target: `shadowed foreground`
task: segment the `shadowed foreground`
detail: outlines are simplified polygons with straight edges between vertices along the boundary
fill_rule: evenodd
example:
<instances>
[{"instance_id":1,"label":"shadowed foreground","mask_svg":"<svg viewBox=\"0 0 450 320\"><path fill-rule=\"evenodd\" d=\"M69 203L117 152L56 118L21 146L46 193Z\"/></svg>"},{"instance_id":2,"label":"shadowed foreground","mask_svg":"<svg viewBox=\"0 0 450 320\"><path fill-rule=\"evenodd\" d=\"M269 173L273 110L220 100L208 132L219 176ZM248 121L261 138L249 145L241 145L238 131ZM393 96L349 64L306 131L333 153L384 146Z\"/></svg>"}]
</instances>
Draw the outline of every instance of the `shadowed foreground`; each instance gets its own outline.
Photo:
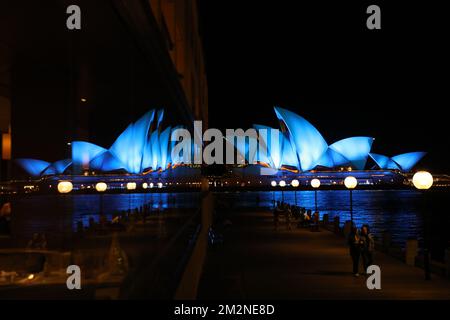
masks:
<instances>
[{"instance_id":1,"label":"shadowed foreground","mask_svg":"<svg viewBox=\"0 0 450 320\"><path fill-rule=\"evenodd\" d=\"M423 270L409 266L400 261L376 251L374 263L381 267L381 290L368 290L366 284L366 278L362 276L356 278L351 275L351 261L345 239L325 230L318 232L312 232L308 229L297 229L294 225L292 230L287 230L283 220L277 231L273 230L272 213L267 211L246 210L228 214L233 224L225 233L224 243L209 250L198 294L198 299L450 299L450 281L433 275L431 281L425 282Z\"/></svg>"}]
</instances>

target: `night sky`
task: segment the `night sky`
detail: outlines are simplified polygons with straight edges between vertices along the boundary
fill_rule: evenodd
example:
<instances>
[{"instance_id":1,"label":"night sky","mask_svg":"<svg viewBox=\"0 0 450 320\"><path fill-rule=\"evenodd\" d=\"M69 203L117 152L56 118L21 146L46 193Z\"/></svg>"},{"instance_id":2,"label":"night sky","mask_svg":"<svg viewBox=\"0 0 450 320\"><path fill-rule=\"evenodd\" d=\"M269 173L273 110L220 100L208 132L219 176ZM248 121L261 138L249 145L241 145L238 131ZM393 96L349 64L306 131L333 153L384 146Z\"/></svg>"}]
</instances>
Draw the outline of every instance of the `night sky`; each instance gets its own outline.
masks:
<instances>
[{"instance_id":1,"label":"night sky","mask_svg":"<svg viewBox=\"0 0 450 320\"><path fill-rule=\"evenodd\" d=\"M445 42L443 9L431 4L421 6L398 2L396 6L380 3L382 15L382 30L367 30L366 23L368 3L320 2L315 5L300 4L296 1L216 1L200 0L201 18L208 73L210 125L214 127L248 127L255 123L277 126L273 105L279 105L300 114L317 127L329 144L337 140L351 136L364 135L376 137L372 151L392 156L400 153L425 150L429 152L419 166L440 171L450 171L448 158L450 154L447 128L449 121L444 110L448 107L448 47Z\"/></svg>"},{"instance_id":2,"label":"night sky","mask_svg":"<svg viewBox=\"0 0 450 320\"><path fill-rule=\"evenodd\" d=\"M277 105L291 110L306 118L321 132L328 143L352 136L365 135L377 138L371 151L391 156L410 151L425 151L429 153L418 166L438 172L450 172L450 146L447 129L450 122L444 110L449 107L448 94L449 54L445 10L436 5L394 1L397 5L377 2L381 7L382 30L367 30L366 25L368 2L321 1L314 5L297 1L215 0L199 0L201 29L207 66L210 127L225 128L249 128L254 123L279 127L272 107ZM72 61L84 61L93 67L94 74L85 85L88 102L85 107L89 116L89 140L107 148L130 122L152 107L165 106L160 84L154 82L152 69L146 69L143 57L107 2L83 1L85 28L74 39L68 38L64 23L63 6L44 8L40 3L27 12L18 5L11 13L1 10L10 21L0 34L18 43L17 70L22 75L19 85L27 89L25 94L18 94L12 103L24 106L27 116L13 110L13 116L22 120L15 122L14 137L21 141L13 151L16 157L30 157L54 161L65 157L68 151L67 122L77 122L60 107L67 104L66 92L71 84ZM178 123L174 114L168 113L167 125ZM21 63L19 57L25 57L27 63ZM34 141L30 144L30 130ZM12 8L15 1L9 1ZM30 27L39 24L40 28Z\"/></svg>"}]
</instances>

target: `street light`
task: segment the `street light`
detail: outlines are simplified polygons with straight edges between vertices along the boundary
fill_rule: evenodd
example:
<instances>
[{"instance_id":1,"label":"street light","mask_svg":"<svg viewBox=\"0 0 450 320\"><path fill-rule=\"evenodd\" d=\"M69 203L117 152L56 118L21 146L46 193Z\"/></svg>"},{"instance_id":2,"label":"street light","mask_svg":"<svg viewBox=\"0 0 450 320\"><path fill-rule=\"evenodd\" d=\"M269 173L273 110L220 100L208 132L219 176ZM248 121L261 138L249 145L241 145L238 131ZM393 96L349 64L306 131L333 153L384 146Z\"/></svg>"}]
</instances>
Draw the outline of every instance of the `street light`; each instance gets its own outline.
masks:
<instances>
[{"instance_id":1,"label":"street light","mask_svg":"<svg viewBox=\"0 0 450 320\"><path fill-rule=\"evenodd\" d=\"M99 192L103 192L107 190L107 184L103 182L100 182L95 185L95 189Z\"/></svg>"},{"instance_id":2,"label":"street light","mask_svg":"<svg viewBox=\"0 0 450 320\"><path fill-rule=\"evenodd\" d=\"M321 183L319 179L312 179L311 181L311 185L314 189L315 193L315 212L318 212L317 207L317 190L320 186Z\"/></svg>"},{"instance_id":3,"label":"street light","mask_svg":"<svg viewBox=\"0 0 450 320\"><path fill-rule=\"evenodd\" d=\"M70 193L73 189L73 184L69 181L60 181L57 186L57 189L59 193L64 194Z\"/></svg>"},{"instance_id":4,"label":"street light","mask_svg":"<svg viewBox=\"0 0 450 320\"><path fill-rule=\"evenodd\" d=\"M300 184L298 180L296 179L292 180L291 183L292 187L297 188L299 185ZM297 200L296 193L296 189L294 189L295 204L297 207Z\"/></svg>"},{"instance_id":5,"label":"street light","mask_svg":"<svg viewBox=\"0 0 450 320\"><path fill-rule=\"evenodd\" d=\"M135 190L137 186L138 185L134 182L128 182L126 185L126 189L129 191ZM131 197L131 193L129 193L129 209L131 213L132 200Z\"/></svg>"},{"instance_id":6,"label":"street light","mask_svg":"<svg viewBox=\"0 0 450 320\"><path fill-rule=\"evenodd\" d=\"M129 190L135 190L137 186L135 182L128 182L126 186L126 189Z\"/></svg>"},{"instance_id":7,"label":"street light","mask_svg":"<svg viewBox=\"0 0 450 320\"><path fill-rule=\"evenodd\" d=\"M279 183L279 186L283 188L286 186L286 182L283 180L282 179ZM284 193L283 189L281 190L282 194L282 202L284 202Z\"/></svg>"},{"instance_id":8,"label":"street light","mask_svg":"<svg viewBox=\"0 0 450 320\"><path fill-rule=\"evenodd\" d=\"M148 187L148 183L144 182L142 185L143 190L144 189L147 189Z\"/></svg>"},{"instance_id":9,"label":"street light","mask_svg":"<svg viewBox=\"0 0 450 320\"><path fill-rule=\"evenodd\" d=\"M416 173L415 173L413 177L413 183L416 188L420 190L428 190L433 184L433 176L428 172L424 171L420 171Z\"/></svg>"},{"instance_id":10,"label":"street light","mask_svg":"<svg viewBox=\"0 0 450 320\"><path fill-rule=\"evenodd\" d=\"M356 178L352 176L349 176L345 178L344 183L345 187L350 190L350 216L352 225L353 227L353 214L352 195L352 191L357 185L357 180Z\"/></svg>"},{"instance_id":11,"label":"street light","mask_svg":"<svg viewBox=\"0 0 450 320\"><path fill-rule=\"evenodd\" d=\"M107 184L103 182L100 182L95 185L95 189L100 193L100 214L104 213L103 212L103 194L107 189Z\"/></svg>"},{"instance_id":12,"label":"street light","mask_svg":"<svg viewBox=\"0 0 450 320\"><path fill-rule=\"evenodd\" d=\"M273 199L273 206L275 209L275 192L273 189L272 193ZM271 180L271 185L272 187L276 187L277 186L277 182L273 180L272 182Z\"/></svg>"},{"instance_id":13,"label":"street light","mask_svg":"<svg viewBox=\"0 0 450 320\"><path fill-rule=\"evenodd\" d=\"M427 210L425 192L426 190L430 189L433 184L433 176L428 172L424 171L420 171L415 173L413 177L413 185L419 190L423 192L422 196L423 200L422 210L421 211L424 224L423 227L423 246L424 264L425 280L431 280L430 271L430 257L429 228L429 224L428 220L429 216L426 211Z\"/></svg>"}]
</instances>

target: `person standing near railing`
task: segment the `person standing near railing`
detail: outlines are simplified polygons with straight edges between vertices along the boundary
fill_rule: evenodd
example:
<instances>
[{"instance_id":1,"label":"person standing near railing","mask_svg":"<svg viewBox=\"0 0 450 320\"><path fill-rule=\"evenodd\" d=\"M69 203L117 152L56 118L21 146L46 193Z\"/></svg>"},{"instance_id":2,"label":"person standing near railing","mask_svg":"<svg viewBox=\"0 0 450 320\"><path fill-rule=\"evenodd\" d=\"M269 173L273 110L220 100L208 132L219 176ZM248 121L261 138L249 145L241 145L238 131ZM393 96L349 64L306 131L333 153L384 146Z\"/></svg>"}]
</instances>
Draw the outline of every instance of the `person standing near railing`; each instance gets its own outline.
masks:
<instances>
[{"instance_id":1,"label":"person standing near railing","mask_svg":"<svg viewBox=\"0 0 450 320\"><path fill-rule=\"evenodd\" d=\"M361 256L363 260L364 271L366 272L368 267L373 264L373 254L375 245L373 237L367 224L366 224L362 226L360 234L360 240L362 244L361 255Z\"/></svg>"},{"instance_id":2,"label":"person standing near railing","mask_svg":"<svg viewBox=\"0 0 450 320\"><path fill-rule=\"evenodd\" d=\"M360 236L357 229L355 225L352 225L351 230L348 236L348 243L350 251L350 255L352 260L353 266L353 275L356 277L360 276L359 275L359 264L361 253L361 241Z\"/></svg>"}]
</instances>

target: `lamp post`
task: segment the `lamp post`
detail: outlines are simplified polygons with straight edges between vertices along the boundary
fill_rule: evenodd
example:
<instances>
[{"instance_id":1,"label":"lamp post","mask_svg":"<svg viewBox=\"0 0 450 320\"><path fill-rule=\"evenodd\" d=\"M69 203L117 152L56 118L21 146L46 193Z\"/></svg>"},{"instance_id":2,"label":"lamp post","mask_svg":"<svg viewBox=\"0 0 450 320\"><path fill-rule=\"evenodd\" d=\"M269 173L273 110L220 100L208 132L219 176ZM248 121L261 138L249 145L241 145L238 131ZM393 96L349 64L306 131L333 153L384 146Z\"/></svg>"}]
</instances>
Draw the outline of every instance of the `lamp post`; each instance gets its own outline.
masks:
<instances>
[{"instance_id":1,"label":"lamp post","mask_svg":"<svg viewBox=\"0 0 450 320\"><path fill-rule=\"evenodd\" d=\"M344 183L345 187L350 190L350 217L352 225L353 225L353 210L352 197L352 193L353 189L357 186L357 180L356 178L352 176L349 176L345 178Z\"/></svg>"},{"instance_id":2,"label":"lamp post","mask_svg":"<svg viewBox=\"0 0 450 320\"><path fill-rule=\"evenodd\" d=\"M319 179L312 179L311 181L311 185L314 189L315 195L315 212L318 212L317 205L317 189L320 187L321 183Z\"/></svg>"},{"instance_id":3,"label":"lamp post","mask_svg":"<svg viewBox=\"0 0 450 320\"><path fill-rule=\"evenodd\" d=\"M426 211L426 198L425 191L431 188L433 184L433 179L432 175L428 172L424 171L420 171L415 173L413 177L413 185L419 190L423 192L422 196L423 200L423 207L421 211L423 219L423 246L424 264L425 280L431 280L430 271L430 253L429 228L429 224L428 220L429 216Z\"/></svg>"},{"instance_id":4,"label":"lamp post","mask_svg":"<svg viewBox=\"0 0 450 320\"><path fill-rule=\"evenodd\" d=\"M135 182L129 182L126 184L126 188L128 191L132 191L135 190L137 186ZM131 192L129 194L129 209L131 213Z\"/></svg>"},{"instance_id":5,"label":"lamp post","mask_svg":"<svg viewBox=\"0 0 450 320\"><path fill-rule=\"evenodd\" d=\"M282 188L283 188L286 186L286 182L283 180L282 179L279 183L279 186ZM284 202L284 193L283 189L282 190L282 202Z\"/></svg>"},{"instance_id":6,"label":"lamp post","mask_svg":"<svg viewBox=\"0 0 450 320\"><path fill-rule=\"evenodd\" d=\"M296 179L292 180L291 183L292 187L297 188L299 185L299 181ZM296 189L294 189L295 207L296 205L297 207L297 200L296 193Z\"/></svg>"},{"instance_id":7,"label":"lamp post","mask_svg":"<svg viewBox=\"0 0 450 320\"><path fill-rule=\"evenodd\" d=\"M103 212L103 194L107 189L107 184L103 182L100 182L95 185L95 189L100 193L100 214L104 213Z\"/></svg>"},{"instance_id":8,"label":"lamp post","mask_svg":"<svg viewBox=\"0 0 450 320\"><path fill-rule=\"evenodd\" d=\"M273 199L273 207L275 207L275 192L273 189L272 193ZM271 185L274 189L277 185L277 182L275 181L271 181Z\"/></svg>"}]
</instances>

